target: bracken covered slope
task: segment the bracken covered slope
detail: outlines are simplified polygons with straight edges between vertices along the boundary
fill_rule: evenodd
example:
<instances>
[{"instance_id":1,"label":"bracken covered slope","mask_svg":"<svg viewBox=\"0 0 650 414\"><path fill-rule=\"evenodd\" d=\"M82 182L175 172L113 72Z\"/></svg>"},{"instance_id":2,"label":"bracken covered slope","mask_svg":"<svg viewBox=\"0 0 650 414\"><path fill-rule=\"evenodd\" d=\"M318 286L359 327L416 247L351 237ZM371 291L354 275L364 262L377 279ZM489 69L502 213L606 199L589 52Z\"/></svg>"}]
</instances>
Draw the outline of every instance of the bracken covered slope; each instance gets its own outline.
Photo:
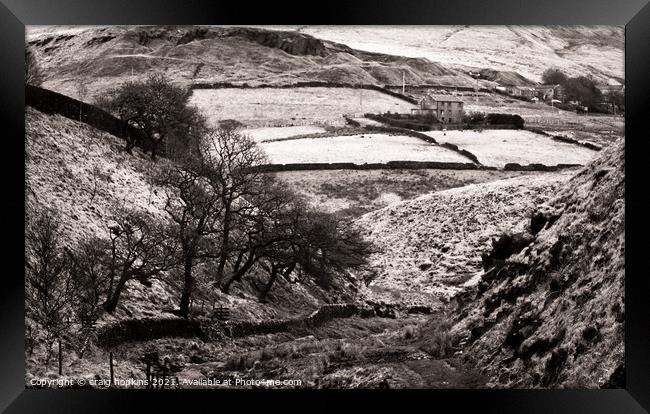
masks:
<instances>
[{"instance_id":1,"label":"bracken covered slope","mask_svg":"<svg viewBox=\"0 0 650 414\"><path fill-rule=\"evenodd\" d=\"M624 143L621 139L566 183L556 197L539 210L541 215L549 219L529 245L508 259L504 265L487 272L478 286L478 296L468 291L458 303L461 315L454 329L469 345L464 352L491 380L490 385L497 387L624 387L624 256L625 252L624 203L625 172Z\"/></svg>"}]
</instances>

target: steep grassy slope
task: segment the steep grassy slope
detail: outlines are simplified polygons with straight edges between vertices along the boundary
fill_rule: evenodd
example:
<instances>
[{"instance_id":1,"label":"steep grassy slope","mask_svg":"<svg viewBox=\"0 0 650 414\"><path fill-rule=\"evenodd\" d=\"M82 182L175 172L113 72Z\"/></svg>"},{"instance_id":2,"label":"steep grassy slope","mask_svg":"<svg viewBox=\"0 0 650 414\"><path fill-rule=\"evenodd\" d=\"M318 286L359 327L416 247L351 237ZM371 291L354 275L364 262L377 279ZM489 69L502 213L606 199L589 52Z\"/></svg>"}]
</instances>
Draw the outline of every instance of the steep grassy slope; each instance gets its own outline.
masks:
<instances>
[{"instance_id":1,"label":"steep grassy slope","mask_svg":"<svg viewBox=\"0 0 650 414\"><path fill-rule=\"evenodd\" d=\"M568 179L571 173L529 175L486 183L470 185L429 194L410 201L401 202L362 216L357 222L362 228L367 229L367 236L378 245L379 251L372 260L382 269L371 286L384 288L396 288L414 292L447 296L456 292L461 285L477 275L481 269L480 253L499 233L511 228L531 213L535 206L548 200L554 192L559 182Z\"/></svg>"},{"instance_id":2,"label":"steep grassy slope","mask_svg":"<svg viewBox=\"0 0 650 414\"><path fill-rule=\"evenodd\" d=\"M417 26L413 27L357 26L301 26L297 27L283 27L335 42L343 42L356 49L411 57L426 58L444 65L460 68L470 67L490 69L502 72L496 75L512 82L518 80L515 73L538 82L544 70L549 67L558 67L573 76L591 74L602 83L614 79L622 82L624 78L624 29L619 26Z\"/></svg>"},{"instance_id":3,"label":"steep grassy slope","mask_svg":"<svg viewBox=\"0 0 650 414\"><path fill-rule=\"evenodd\" d=\"M246 82L250 84L286 84L298 81L326 81L365 84L401 84L403 72L410 84L430 83L463 86L474 86L474 80L464 73L421 58L407 58L353 50L344 45L322 40L300 33L235 27L121 26L76 28L38 27L28 31L28 42L36 51L45 73L45 87L73 96L77 96L79 80L88 85L89 97L124 80L138 78L153 70L164 72L179 83L186 84L196 81L209 81Z\"/></svg>"},{"instance_id":4,"label":"steep grassy slope","mask_svg":"<svg viewBox=\"0 0 650 414\"><path fill-rule=\"evenodd\" d=\"M164 222L169 219L164 211L164 189L150 185L148 176L168 160L161 159L155 164L137 148L132 156L123 151L124 142L120 139L59 115L47 115L28 107L26 111L26 221L38 209L50 208L60 215L66 245L73 247L83 240L94 236L107 237L107 229L116 210L122 207L140 210ZM268 306L257 303L258 286L262 286L267 279L259 274L246 283L233 285L232 295L226 295L204 287L197 289L196 312L204 305L206 310L211 309L213 302L231 307L233 318L245 319L292 315L313 310L325 301L344 301L346 293L335 288L327 293L312 283L294 284L281 279L270 293ZM179 296L175 274L171 272L148 287L136 281L129 281L121 304L113 315L104 315L103 322L130 317L137 318L146 317L171 316L167 311L178 305ZM210 273L203 269L197 269L200 287L210 281Z\"/></svg>"},{"instance_id":5,"label":"steep grassy slope","mask_svg":"<svg viewBox=\"0 0 650 414\"><path fill-rule=\"evenodd\" d=\"M461 335L468 334L469 346L466 353L491 380L491 385L499 387L623 387L624 369L624 332L625 174L624 141L620 140L563 185L556 196L539 210L550 219L533 242L516 255L510 257L502 268L496 268L483 276L476 299L468 292L469 305L460 307L462 315L454 329Z\"/></svg>"},{"instance_id":6,"label":"steep grassy slope","mask_svg":"<svg viewBox=\"0 0 650 414\"><path fill-rule=\"evenodd\" d=\"M70 242L100 234L106 230L105 225L117 208L122 206L144 210L159 219L165 219L163 199L150 186L146 176L156 165L137 148L132 157L124 151L124 141L120 139L59 115L46 115L27 106L26 111L26 180L28 209L35 206L48 206L60 212L65 234Z\"/></svg>"}]
</instances>

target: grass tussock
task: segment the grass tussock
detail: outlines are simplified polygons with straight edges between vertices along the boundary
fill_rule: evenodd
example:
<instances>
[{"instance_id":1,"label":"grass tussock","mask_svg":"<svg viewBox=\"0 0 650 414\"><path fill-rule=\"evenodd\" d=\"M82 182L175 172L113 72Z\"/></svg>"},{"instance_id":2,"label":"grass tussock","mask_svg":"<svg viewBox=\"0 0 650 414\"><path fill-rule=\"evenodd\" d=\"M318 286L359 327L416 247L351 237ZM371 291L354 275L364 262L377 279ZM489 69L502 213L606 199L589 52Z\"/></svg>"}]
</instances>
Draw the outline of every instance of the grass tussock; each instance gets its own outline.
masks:
<instances>
[{"instance_id":1,"label":"grass tussock","mask_svg":"<svg viewBox=\"0 0 650 414\"><path fill-rule=\"evenodd\" d=\"M416 329L406 331L404 336L411 335L417 341L420 349L435 358L444 358L452 356L455 350L453 343L453 336L451 332L451 325L447 320L437 317L429 320L423 325Z\"/></svg>"},{"instance_id":2,"label":"grass tussock","mask_svg":"<svg viewBox=\"0 0 650 414\"><path fill-rule=\"evenodd\" d=\"M315 356L327 365L335 362L356 360L362 357L366 349L363 345L347 342L343 340L332 340L318 341L312 337L301 341L295 341L274 346L267 347L257 350L232 356L225 362L224 369L228 371L239 371L248 370L257 366L267 361L276 360L295 360Z\"/></svg>"}]
</instances>

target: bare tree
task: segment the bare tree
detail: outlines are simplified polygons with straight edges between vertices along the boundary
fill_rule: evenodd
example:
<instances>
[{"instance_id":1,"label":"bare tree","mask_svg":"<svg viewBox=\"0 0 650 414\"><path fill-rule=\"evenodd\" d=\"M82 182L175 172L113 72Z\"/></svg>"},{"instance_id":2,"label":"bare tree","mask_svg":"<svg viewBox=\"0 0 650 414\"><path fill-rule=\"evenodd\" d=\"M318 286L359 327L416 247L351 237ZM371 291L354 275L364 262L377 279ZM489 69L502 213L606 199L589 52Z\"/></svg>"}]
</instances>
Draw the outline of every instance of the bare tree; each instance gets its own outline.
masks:
<instances>
[{"instance_id":1,"label":"bare tree","mask_svg":"<svg viewBox=\"0 0 650 414\"><path fill-rule=\"evenodd\" d=\"M260 191L250 198L250 203L256 207L252 213L248 215L244 226L240 226L236 231L237 236L232 244L232 257L236 258L231 267L231 273L222 284L222 291L227 293L232 283L240 281L261 259L271 257L281 258L283 248L291 248L290 244L294 237L295 223L302 210L302 203L296 195L271 176L262 176L262 181L264 191ZM279 269L279 265L274 267Z\"/></svg>"},{"instance_id":2,"label":"bare tree","mask_svg":"<svg viewBox=\"0 0 650 414\"><path fill-rule=\"evenodd\" d=\"M271 175L262 172L256 167L266 162L265 156L252 139L239 133L235 127L210 131L204 136L196 159L167 169L154 180L168 191L165 209L174 223L173 232L180 247L183 278L179 315L188 317L194 282L193 268L198 265L212 263L215 269L214 280L226 294L234 282L239 282L258 265L269 274L270 280L259 296L262 302L280 274L287 277L297 268L318 277L324 285L325 275L365 263L363 257L367 252L367 245L358 234L344 228L334 216L320 215L309 210L301 199Z\"/></svg>"},{"instance_id":3,"label":"bare tree","mask_svg":"<svg viewBox=\"0 0 650 414\"><path fill-rule=\"evenodd\" d=\"M93 332L92 328L100 316L102 309L102 302L105 298L108 286L108 273L105 261L105 252L109 250L107 240L97 239L83 240L74 250L66 249L71 265L71 274L73 289L71 297L71 307L81 327L77 334L77 351L80 358L82 358L91 340Z\"/></svg>"},{"instance_id":4,"label":"bare tree","mask_svg":"<svg viewBox=\"0 0 650 414\"><path fill-rule=\"evenodd\" d=\"M214 257L216 248L213 241L213 229L217 226L215 222L221 218L220 213L221 207L220 194L215 193L205 178L198 172L201 168L183 168L179 166L167 168L158 178L158 183L168 190L165 210L174 223L173 232L180 244L181 259L183 267L183 285L179 308L179 315L185 317L189 316L189 306L194 285L193 267Z\"/></svg>"},{"instance_id":5,"label":"bare tree","mask_svg":"<svg viewBox=\"0 0 650 414\"><path fill-rule=\"evenodd\" d=\"M361 230L345 219L335 214L314 211L310 211L302 225L304 238L302 242L304 247L301 251L300 262L303 268L323 287L328 287L331 275L337 273L344 273L351 269L367 269L369 255L376 251L375 246L363 237Z\"/></svg>"},{"instance_id":6,"label":"bare tree","mask_svg":"<svg viewBox=\"0 0 650 414\"><path fill-rule=\"evenodd\" d=\"M114 223L109 228L109 237L110 241L107 247L105 262L108 268L108 287L104 307L107 312L112 313L117 307L121 294L129 280L136 279L144 282L159 275L163 272L172 269L177 263L177 243L169 227L153 220L143 213L134 211L117 214Z\"/></svg>"},{"instance_id":7,"label":"bare tree","mask_svg":"<svg viewBox=\"0 0 650 414\"><path fill-rule=\"evenodd\" d=\"M295 269L299 259L300 241L300 235L297 226L299 222L302 212L298 210L291 209L283 214L281 213L268 233L269 236L267 242L259 250L260 267L268 273L269 279L259 294L258 299L261 302L265 302L267 296L279 275L287 278Z\"/></svg>"},{"instance_id":8,"label":"bare tree","mask_svg":"<svg viewBox=\"0 0 650 414\"><path fill-rule=\"evenodd\" d=\"M26 308L28 316L43 328L48 348L46 363L50 361L52 345L56 339L60 337L66 328L65 318L73 289L69 263L63 249L59 219L54 212L46 210L38 213L28 224L26 231Z\"/></svg>"},{"instance_id":9,"label":"bare tree","mask_svg":"<svg viewBox=\"0 0 650 414\"><path fill-rule=\"evenodd\" d=\"M227 263L231 260L236 252L236 240L238 236L246 238L246 232L240 232L236 229L245 228L252 214L255 214L256 207L252 200L269 189L264 187L268 181L263 173L254 167L265 163L266 158L263 152L251 138L241 134L236 129L220 129L209 132L203 141L203 145L200 153L203 167L202 173L206 178L215 193L219 195L221 221L217 222L218 228L214 229L218 236L220 250L217 265L215 280L219 283L223 282Z\"/></svg>"},{"instance_id":10,"label":"bare tree","mask_svg":"<svg viewBox=\"0 0 650 414\"><path fill-rule=\"evenodd\" d=\"M107 292L109 279L109 273L105 262L106 252L110 250L107 240L96 238L83 241L73 250L68 249L67 253L71 264L71 271L73 287L73 306L78 320L83 323L94 323L100 315L102 304Z\"/></svg>"},{"instance_id":11,"label":"bare tree","mask_svg":"<svg viewBox=\"0 0 650 414\"><path fill-rule=\"evenodd\" d=\"M152 157L155 161L157 153L162 146L166 155L174 155L179 159L195 155L198 145L197 141L206 129L205 119L195 107L189 106L190 91L175 85L162 74L153 74L143 82L135 82L131 81L116 89L109 91L106 96L97 99L103 108L119 116L121 120L146 134ZM138 144L135 138L129 138L126 148L128 153ZM169 153L173 147L174 153Z\"/></svg>"}]
</instances>

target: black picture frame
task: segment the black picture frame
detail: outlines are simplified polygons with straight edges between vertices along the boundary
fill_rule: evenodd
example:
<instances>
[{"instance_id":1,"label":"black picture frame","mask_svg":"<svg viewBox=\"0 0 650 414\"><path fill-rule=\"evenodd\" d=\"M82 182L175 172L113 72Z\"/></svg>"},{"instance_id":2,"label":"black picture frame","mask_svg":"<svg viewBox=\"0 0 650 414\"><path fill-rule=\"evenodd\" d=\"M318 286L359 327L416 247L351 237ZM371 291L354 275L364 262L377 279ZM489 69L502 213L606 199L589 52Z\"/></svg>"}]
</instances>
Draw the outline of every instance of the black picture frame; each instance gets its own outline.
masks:
<instances>
[{"instance_id":1,"label":"black picture frame","mask_svg":"<svg viewBox=\"0 0 650 414\"><path fill-rule=\"evenodd\" d=\"M650 103L650 7L645 0L540 0L536 1L508 0L411 1L407 0L302 2L266 2L262 4L200 0L188 1L116 0L110 1L90 0L0 0L0 59L2 70L0 78L0 105L4 129L2 170L4 187L2 227L5 240L0 306L0 407L10 413L41 412L147 412L170 407L179 401L188 409L226 410L225 400L241 409L255 402L267 407L310 409L318 405L334 410L353 401L401 410L422 407L428 411L520 413L641 413L650 411L650 307L647 299L648 277L642 260L649 228L644 208L650 202L643 179L647 162L643 144L647 136L646 109ZM279 391L208 391L24 390L24 263L24 59L25 25L54 24L263 24L508 24L536 25L599 24L626 25L625 69L626 87L626 298L626 387L620 390L438 390L303 392Z\"/></svg>"}]
</instances>

